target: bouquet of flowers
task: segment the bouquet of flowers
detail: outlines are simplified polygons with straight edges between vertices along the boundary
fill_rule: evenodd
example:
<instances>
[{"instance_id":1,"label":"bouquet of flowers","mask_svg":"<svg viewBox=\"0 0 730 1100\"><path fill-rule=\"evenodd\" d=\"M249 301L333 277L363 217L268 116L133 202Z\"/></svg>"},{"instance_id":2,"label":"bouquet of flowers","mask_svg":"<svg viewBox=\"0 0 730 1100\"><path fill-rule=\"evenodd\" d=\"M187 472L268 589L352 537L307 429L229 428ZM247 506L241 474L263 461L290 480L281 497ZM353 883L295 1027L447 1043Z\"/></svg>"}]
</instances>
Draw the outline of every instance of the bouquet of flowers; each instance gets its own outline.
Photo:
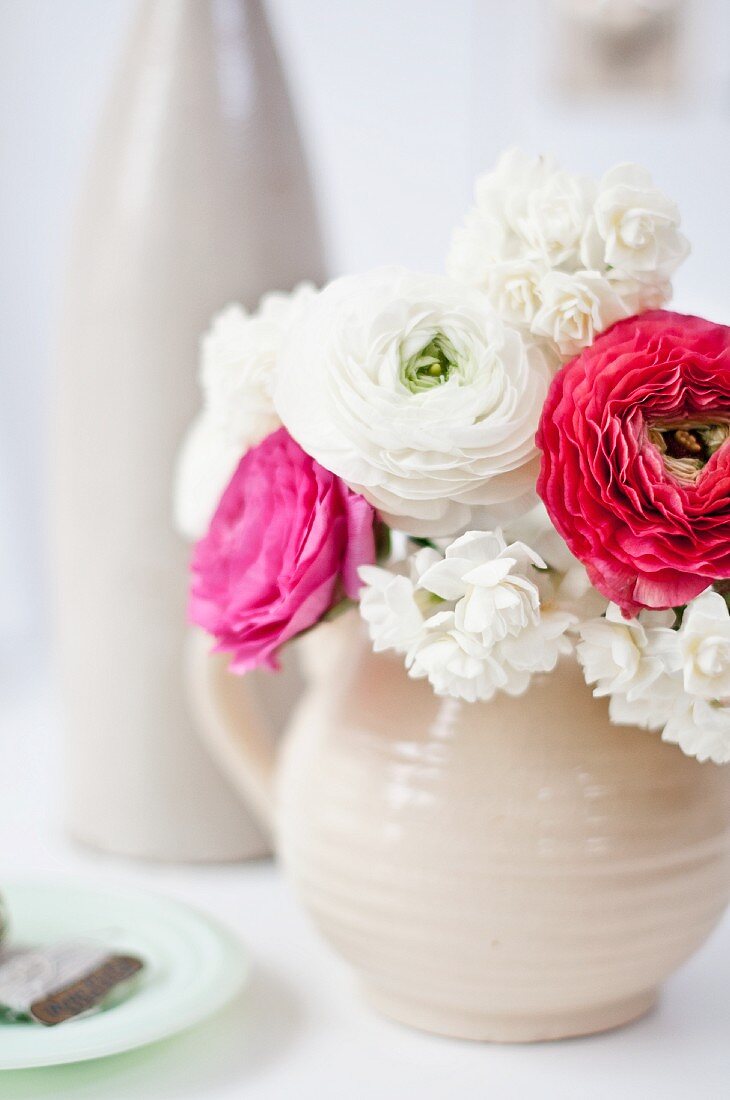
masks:
<instances>
[{"instance_id":1,"label":"bouquet of flowers","mask_svg":"<svg viewBox=\"0 0 730 1100\"><path fill-rule=\"evenodd\" d=\"M437 694L489 701L498 690L518 695L574 651L595 694L608 697L612 721L657 731L703 761L730 762L730 327L667 311L671 276L688 252L677 208L638 165L619 165L597 182L560 169L552 160L509 151L477 184L475 203L455 232L445 276L388 268L266 297L254 315L232 305L216 318L202 345L203 406L181 452L176 491L178 525L195 542L189 615L230 655L232 672L277 666L277 653L286 642L356 601L375 649L399 654L410 676L427 679Z\"/></svg>"}]
</instances>

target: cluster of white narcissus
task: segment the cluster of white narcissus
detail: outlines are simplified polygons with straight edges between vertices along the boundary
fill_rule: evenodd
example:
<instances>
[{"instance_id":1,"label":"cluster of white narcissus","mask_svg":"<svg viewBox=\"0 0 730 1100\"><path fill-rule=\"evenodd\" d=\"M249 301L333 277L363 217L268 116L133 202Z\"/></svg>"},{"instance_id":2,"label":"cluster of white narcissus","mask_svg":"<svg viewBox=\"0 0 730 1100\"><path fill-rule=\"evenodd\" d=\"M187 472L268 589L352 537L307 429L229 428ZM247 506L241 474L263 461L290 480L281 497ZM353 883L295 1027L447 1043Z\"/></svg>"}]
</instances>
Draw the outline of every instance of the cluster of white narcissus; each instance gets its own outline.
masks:
<instances>
[{"instance_id":1,"label":"cluster of white narcissus","mask_svg":"<svg viewBox=\"0 0 730 1100\"><path fill-rule=\"evenodd\" d=\"M663 739L678 744L687 754L725 764L730 761L730 615L724 596L710 589L687 604L679 629L674 629L675 612L641 612L636 619L625 620L616 605L610 604L605 616L580 623L577 651L587 682L595 685L594 694L609 697L610 717L618 724L637 725L652 730L663 731Z\"/></svg>"},{"instance_id":2,"label":"cluster of white narcissus","mask_svg":"<svg viewBox=\"0 0 730 1100\"><path fill-rule=\"evenodd\" d=\"M558 585L542 559L521 541L507 544L501 532L469 532L453 541L443 553L434 548L424 548L409 557L407 573L374 566L361 567L360 574L366 586L360 600L361 614L368 624L375 651L392 650L403 655L411 677L428 679L437 694L455 696L469 701L488 700L499 690L515 695L525 692L533 673L552 671L561 655L571 652L572 646L566 633L578 618L563 605Z\"/></svg>"},{"instance_id":3,"label":"cluster of white narcissus","mask_svg":"<svg viewBox=\"0 0 730 1100\"><path fill-rule=\"evenodd\" d=\"M675 611L642 611L637 618L625 619L616 604L607 605L588 585L582 567L563 558L551 567L523 542L506 543L501 532L468 532L440 551L430 547L416 551L402 564L388 568L366 566L360 570L365 585L359 603L376 652L390 650L403 655L411 677L428 678L436 693L473 701L491 699L498 689L517 696L526 690L534 673L552 671L560 657L572 652L572 636L577 636L577 656L596 696L608 696L611 721L663 732L663 737L699 759L730 763L730 614L724 595L709 589L689 603L677 629Z\"/></svg>"},{"instance_id":4,"label":"cluster of white narcissus","mask_svg":"<svg viewBox=\"0 0 730 1100\"><path fill-rule=\"evenodd\" d=\"M619 319L661 306L671 295L670 277L688 253L690 245L679 231L680 216L676 204L655 187L648 171L634 164L621 164L609 171L599 182L563 171L549 158L532 159L513 149L501 157L494 171L481 177L476 184L475 203L454 235L449 260L449 274L484 290L500 315L561 358L571 357L593 341L595 335Z\"/></svg>"}]
</instances>

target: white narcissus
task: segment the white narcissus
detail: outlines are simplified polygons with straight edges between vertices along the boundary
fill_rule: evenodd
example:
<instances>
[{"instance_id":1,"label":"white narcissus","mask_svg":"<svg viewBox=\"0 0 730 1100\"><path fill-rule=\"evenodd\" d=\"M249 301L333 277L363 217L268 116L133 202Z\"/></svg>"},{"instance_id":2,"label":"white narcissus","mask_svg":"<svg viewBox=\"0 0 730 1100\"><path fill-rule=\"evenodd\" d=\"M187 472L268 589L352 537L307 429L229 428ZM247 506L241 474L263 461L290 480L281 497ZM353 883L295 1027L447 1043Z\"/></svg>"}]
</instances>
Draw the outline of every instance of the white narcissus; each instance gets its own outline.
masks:
<instances>
[{"instance_id":1,"label":"white narcissus","mask_svg":"<svg viewBox=\"0 0 730 1100\"><path fill-rule=\"evenodd\" d=\"M203 407L182 445L175 477L174 508L176 526L187 539L195 540L204 534L221 496L243 454L280 426L272 398L279 349L286 328L317 294L314 287L304 282L290 293L276 292L264 296L257 310L249 314L241 305L231 304L215 316L201 343L200 381L203 398Z\"/></svg>"},{"instance_id":2,"label":"white narcissus","mask_svg":"<svg viewBox=\"0 0 730 1100\"><path fill-rule=\"evenodd\" d=\"M495 648L497 659L516 672L526 672L530 674L541 672L550 672L554 670L560 657L573 653L573 644L568 635L568 631L577 623L577 617L572 613L558 606L542 605L539 618L514 635L508 635Z\"/></svg>"},{"instance_id":3,"label":"white narcissus","mask_svg":"<svg viewBox=\"0 0 730 1100\"><path fill-rule=\"evenodd\" d=\"M599 183L560 169L551 158L531 158L513 149L501 157L494 170L477 180L474 205L454 232L447 267L451 275L481 289L504 318L528 331L548 353L567 359L591 343L596 335L620 318L663 306L671 295L670 277L689 250L680 230L676 205L655 187L648 173L637 165L622 164L608 172Z\"/></svg>"},{"instance_id":4,"label":"white narcissus","mask_svg":"<svg viewBox=\"0 0 730 1100\"><path fill-rule=\"evenodd\" d=\"M389 525L415 536L455 536L469 527L488 527L523 513L534 504L538 458L534 438L550 375L541 353L499 319L482 293L444 277L423 275L395 267L334 281L289 331L281 351L274 401L280 419L302 448L375 506Z\"/></svg>"},{"instance_id":5,"label":"white narcissus","mask_svg":"<svg viewBox=\"0 0 730 1100\"><path fill-rule=\"evenodd\" d=\"M542 184L531 189L527 196L523 213L515 222L514 228L534 255L543 259L552 267L577 264L587 221L592 213L592 205L595 194L595 184L591 181L560 170L552 171Z\"/></svg>"},{"instance_id":6,"label":"white narcissus","mask_svg":"<svg viewBox=\"0 0 730 1100\"><path fill-rule=\"evenodd\" d=\"M531 158L518 149L510 149L501 156L493 170L479 177L475 185L475 202L453 234L448 262L448 270L453 277L482 288L494 263L528 257L538 259L519 231L527 224L527 208L531 194L544 188L557 168L551 157Z\"/></svg>"},{"instance_id":7,"label":"white narcissus","mask_svg":"<svg viewBox=\"0 0 730 1100\"><path fill-rule=\"evenodd\" d=\"M406 654L406 666L413 679L427 678L437 695L457 697L469 702L490 700L498 690L514 695L522 694L529 686L530 672L515 669L495 655L493 648L483 644L479 637L458 628L453 611L442 611L433 616L421 638Z\"/></svg>"},{"instance_id":8,"label":"white narcissus","mask_svg":"<svg viewBox=\"0 0 730 1100\"><path fill-rule=\"evenodd\" d=\"M376 650L390 649L405 654L406 667L413 678L427 678L437 694L448 695L470 701L491 699L497 690L519 695L528 688L533 673L551 671L561 656L573 650L567 632L578 620L557 598L558 583L548 577L540 557L522 543L506 544L501 532L469 532L445 548L445 554L426 548L411 556L409 577L400 570L363 567L359 573L365 584L360 596L360 606Z\"/></svg>"},{"instance_id":9,"label":"white narcissus","mask_svg":"<svg viewBox=\"0 0 730 1100\"><path fill-rule=\"evenodd\" d=\"M361 591L359 604L361 616L367 624L375 653L390 650L404 654L422 633L424 617L416 601L414 585L408 577L377 566L361 566L358 572L364 586Z\"/></svg>"},{"instance_id":10,"label":"white narcissus","mask_svg":"<svg viewBox=\"0 0 730 1100\"><path fill-rule=\"evenodd\" d=\"M523 258L496 261L484 274L484 284L492 303L497 311L509 324L530 327L542 304L541 287L542 281L551 269L542 259Z\"/></svg>"},{"instance_id":11,"label":"white narcissus","mask_svg":"<svg viewBox=\"0 0 730 1100\"><path fill-rule=\"evenodd\" d=\"M613 722L662 732L663 739L678 745L686 754L717 763L730 762L730 615L723 595L707 590L688 604L679 630L671 629L674 612L641 612L637 618L625 621L616 605L610 604L606 616L583 623L578 628L581 638L576 648L587 682L596 684L593 694L610 696L609 713Z\"/></svg>"},{"instance_id":12,"label":"white narcissus","mask_svg":"<svg viewBox=\"0 0 730 1100\"><path fill-rule=\"evenodd\" d=\"M607 600L592 586L586 570L582 563L572 555L564 541L552 525L544 505L540 504L525 516L505 528L505 537L511 542L525 542L546 564L549 571L539 573L536 583L540 589L541 605L544 613L546 605L568 609L583 621L603 615L608 604Z\"/></svg>"},{"instance_id":13,"label":"white narcissus","mask_svg":"<svg viewBox=\"0 0 730 1100\"><path fill-rule=\"evenodd\" d=\"M662 736L664 740L677 745L688 755L694 756L700 761L711 761L717 764L730 764L730 706L691 696L683 696L673 709L664 728Z\"/></svg>"},{"instance_id":14,"label":"white narcissus","mask_svg":"<svg viewBox=\"0 0 730 1100\"><path fill-rule=\"evenodd\" d=\"M679 641L683 664L684 689L692 695L709 700L730 700L730 613L724 597L716 591L706 591L692 601L686 609L679 634Z\"/></svg>"},{"instance_id":15,"label":"white narcissus","mask_svg":"<svg viewBox=\"0 0 730 1100\"><path fill-rule=\"evenodd\" d=\"M629 315L635 315L646 311L663 308L668 302L672 295L672 285L666 278L650 276L646 278L630 275L618 269L608 270L605 276L612 290L629 311Z\"/></svg>"},{"instance_id":16,"label":"white narcissus","mask_svg":"<svg viewBox=\"0 0 730 1100\"><path fill-rule=\"evenodd\" d=\"M667 675L675 675L681 667L677 634L672 628L674 612L642 612L638 618L625 619L616 604L609 604L604 617L592 619L578 625L579 642L576 648L578 660L583 666L586 683L595 684L594 695L623 696L627 703L638 702L643 706L656 698L656 714L649 717L649 723L657 729L667 720L661 698L655 693L655 684ZM623 713L629 715L629 707L623 706Z\"/></svg>"},{"instance_id":17,"label":"white narcissus","mask_svg":"<svg viewBox=\"0 0 730 1100\"><path fill-rule=\"evenodd\" d=\"M375 652L391 650L405 654L422 636L425 620L435 609L438 599L424 589L417 587L420 575L435 560L440 560L439 552L425 548L409 557L408 562L389 568L374 566L361 566L358 571L363 584L359 598L360 614L367 624Z\"/></svg>"},{"instance_id":18,"label":"white narcissus","mask_svg":"<svg viewBox=\"0 0 730 1100\"><path fill-rule=\"evenodd\" d=\"M596 271L581 271L570 273L552 271L545 276L540 285L541 306L532 319L531 331L552 341L563 357L570 357L592 343L596 335L615 322L631 315L631 310L608 279Z\"/></svg>"},{"instance_id":19,"label":"white narcissus","mask_svg":"<svg viewBox=\"0 0 730 1100\"><path fill-rule=\"evenodd\" d=\"M521 542L507 546L501 532L477 532L471 531L455 540L445 551L445 556L434 562L421 576L419 585L442 599L455 602L455 621L457 628L467 633L480 635L482 644L489 646L539 620L539 591L536 584L525 575L528 567L546 568L542 559Z\"/></svg>"},{"instance_id":20,"label":"white narcissus","mask_svg":"<svg viewBox=\"0 0 730 1100\"><path fill-rule=\"evenodd\" d=\"M614 724L619 725L637 726L654 732L661 731L667 722L683 702L683 692L681 675L664 672L654 680L646 692L633 693L630 699L622 693L612 694L609 699L609 717Z\"/></svg>"},{"instance_id":21,"label":"white narcissus","mask_svg":"<svg viewBox=\"0 0 730 1100\"><path fill-rule=\"evenodd\" d=\"M680 217L677 205L657 188L647 170L635 164L624 163L616 166L604 175L600 182L594 208L596 234L588 232L584 246L589 264L595 259L596 245L600 251L600 259L608 266L630 275L644 276L653 272L667 280L689 253L689 243L679 230Z\"/></svg>"}]
</instances>

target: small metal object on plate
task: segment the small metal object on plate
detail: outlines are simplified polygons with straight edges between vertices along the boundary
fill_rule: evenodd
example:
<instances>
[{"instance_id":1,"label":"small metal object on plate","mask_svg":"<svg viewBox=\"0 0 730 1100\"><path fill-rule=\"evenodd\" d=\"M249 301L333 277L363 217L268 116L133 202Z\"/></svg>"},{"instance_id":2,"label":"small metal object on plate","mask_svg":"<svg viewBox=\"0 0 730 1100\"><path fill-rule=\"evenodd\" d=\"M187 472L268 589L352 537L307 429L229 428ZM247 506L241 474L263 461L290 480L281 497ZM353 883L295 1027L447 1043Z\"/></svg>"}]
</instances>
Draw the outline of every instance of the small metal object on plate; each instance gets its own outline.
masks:
<instances>
[{"instance_id":1,"label":"small metal object on plate","mask_svg":"<svg viewBox=\"0 0 730 1100\"><path fill-rule=\"evenodd\" d=\"M106 945L87 940L62 942L35 948L6 948L0 951L0 1008L6 1020L29 1020L52 1026L99 1009L113 996L119 996L128 988L128 984L144 966L142 959L132 955L115 953Z\"/></svg>"},{"instance_id":2,"label":"small metal object on plate","mask_svg":"<svg viewBox=\"0 0 730 1100\"><path fill-rule=\"evenodd\" d=\"M128 983L142 968L144 964L138 957L126 955L110 955L103 962L70 985L52 992L42 999L34 1002L30 1007L32 1017L47 1026L53 1026L102 1006L110 995L119 993L119 987Z\"/></svg>"}]
</instances>

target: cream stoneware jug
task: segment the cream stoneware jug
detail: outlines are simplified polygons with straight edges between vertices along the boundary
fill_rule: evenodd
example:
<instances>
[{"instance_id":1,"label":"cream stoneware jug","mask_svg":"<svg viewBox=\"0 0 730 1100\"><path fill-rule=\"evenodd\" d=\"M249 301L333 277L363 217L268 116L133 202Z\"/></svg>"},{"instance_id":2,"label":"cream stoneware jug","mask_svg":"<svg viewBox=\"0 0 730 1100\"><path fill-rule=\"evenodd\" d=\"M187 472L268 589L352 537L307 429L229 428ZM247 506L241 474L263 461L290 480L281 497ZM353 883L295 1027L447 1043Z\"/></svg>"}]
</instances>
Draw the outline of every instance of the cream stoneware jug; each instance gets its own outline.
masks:
<instances>
[{"instance_id":1,"label":"cream stoneware jug","mask_svg":"<svg viewBox=\"0 0 730 1100\"><path fill-rule=\"evenodd\" d=\"M427 682L408 679L400 659L373 653L356 614L351 613L304 638L309 682L275 763L273 744L250 712L248 697L202 634L191 637L190 683L200 723L218 760L271 829L288 876L327 940L354 967L372 1004L403 1023L446 1035L482 1040L521 1041L556 1039L614 1028L639 1017L654 1005L661 983L700 946L721 917L730 893L730 769L699 763L651 733L611 725L605 700L593 699L574 657L536 681L521 699L499 695L490 703L468 704L435 696Z\"/></svg>"}]
</instances>

